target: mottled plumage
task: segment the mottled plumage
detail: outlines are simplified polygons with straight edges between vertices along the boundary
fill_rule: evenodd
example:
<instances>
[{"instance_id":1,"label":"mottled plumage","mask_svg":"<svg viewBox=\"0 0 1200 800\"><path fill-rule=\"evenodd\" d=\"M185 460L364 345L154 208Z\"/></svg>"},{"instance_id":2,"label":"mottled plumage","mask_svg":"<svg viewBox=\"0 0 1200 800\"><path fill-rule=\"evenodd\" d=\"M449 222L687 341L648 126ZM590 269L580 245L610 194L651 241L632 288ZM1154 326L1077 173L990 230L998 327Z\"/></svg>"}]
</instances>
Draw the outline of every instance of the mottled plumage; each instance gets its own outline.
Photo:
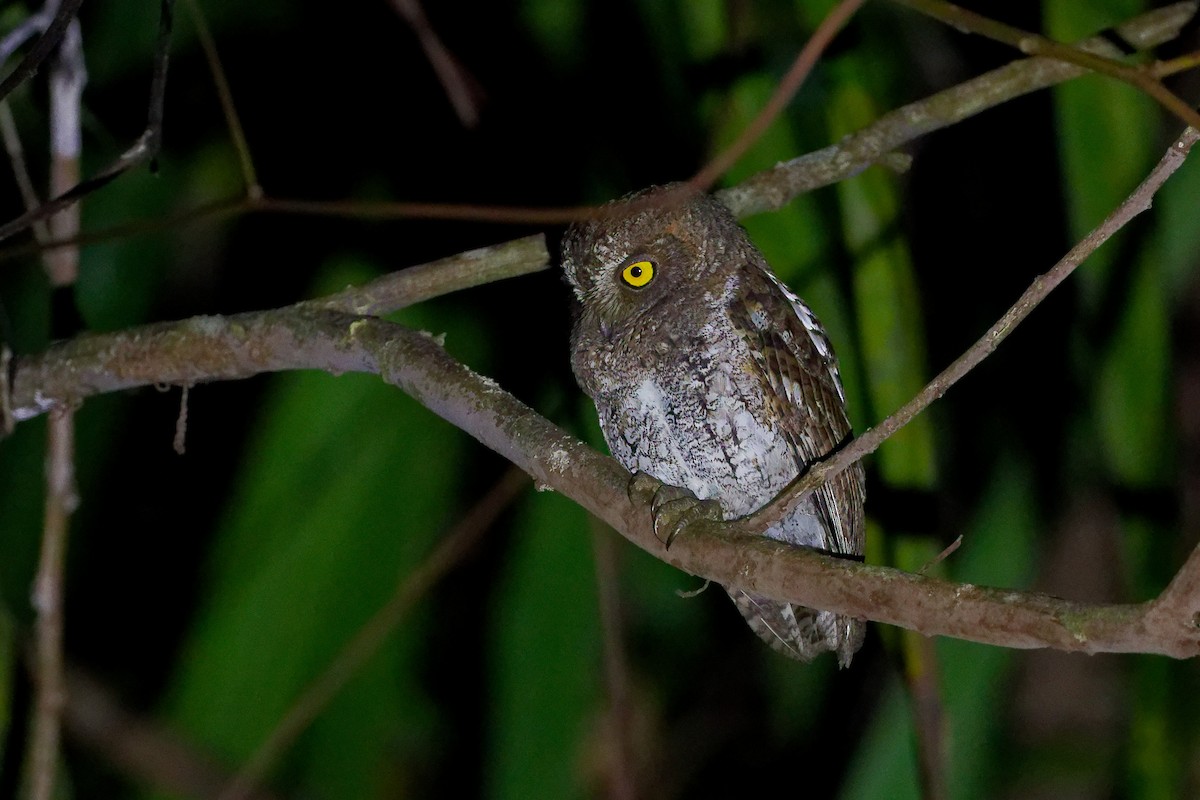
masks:
<instances>
[{"instance_id":1,"label":"mottled plumage","mask_svg":"<svg viewBox=\"0 0 1200 800\"><path fill-rule=\"evenodd\" d=\"M563 267L581 305L572 336L572 367L581 386L594 402L612 455L626 467L717 502L726 518L748 515L773 498L814 461L829 455L851 436L836 359L825 332L809 308L775 277L761 254L725 207L707 195L689 194L676 186L655 188L608 205L600 217L571 227L563 242ZM777 602L731 587L725 587L755 632L780 652L805 660L832 649L846 666L863 640L864 624L852 618ZM766 532L771 538L838 553L862 554L864 539L862 470L857 464L825 484L787 518Z\"/></svg>"}]
</instances>

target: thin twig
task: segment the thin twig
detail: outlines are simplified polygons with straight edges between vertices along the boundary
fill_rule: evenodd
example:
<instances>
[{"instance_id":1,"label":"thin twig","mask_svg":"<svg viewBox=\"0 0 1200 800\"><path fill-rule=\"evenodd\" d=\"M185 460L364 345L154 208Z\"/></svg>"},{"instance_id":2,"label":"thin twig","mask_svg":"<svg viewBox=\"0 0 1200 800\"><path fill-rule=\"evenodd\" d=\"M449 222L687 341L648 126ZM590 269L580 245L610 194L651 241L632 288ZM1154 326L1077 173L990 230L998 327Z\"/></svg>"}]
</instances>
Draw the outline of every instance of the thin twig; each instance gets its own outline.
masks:
<instances>
[{"instance_id":1,"label":"thin twig","mask_svg":"<svg viewBox=\"0 0 1200 800\"><path fill-rule=\"evenodd\" d=\"M186 453L186 439L188 419L190 385L185 383L181 388L179 413L178 412L173 440L173 448L176 453L181 456Z\"/></svg>"},{"instance_id":2,"label":"thin twig","mask_svg":"<svg viewBox=\"0 0 1200 800\"><path fill-rule=\"evenodd\" d=\"M35 35L43 33L54 19L58 11L59 4L58 0L46 0L40 10L32 14L15 27L0 40L0 66L4 65L13 54Z\"/></svg>"},{"instance_id":3,"label":"thin twig","mask_svg":"<svg viewBox=\"0 0 1200 800\"><path fill-rule=\"evenodd\" d=\"M35 45L13 71L0 84L0 100L4 100L15 88L35 74L43 61L55 51L70 22L75 16L83 0L66 0L62 3L57 0L48 0L47 5L51 7L57 6L52 18L45 26L43 33Z\"/></svg>"},{"instance_id":4,"label":"thin twig","mask_svg":"<svg viewBox=\"0 0 1200 800\"><path fill-rule=\"evenodd\" d=\"M62 194L78 183L82 148L82 93L87 80L87 73L84 61L80 24L73 19L65 34L51 74L50 85L51 104L50 115L51 147L50 196ZM77 280L80 254L78 246L48 249L43 256L51 286L70 287ZM69 239L78 235L80 230L80 216L78 204L64 209L48 219L49 234L54 239Z\"/></svg>"},{"instance_id":5,"label":"thin twig","mask_svg":"<svg viewBox=\"0 0 1200 800\"><path fill-rule=\"evenodd\" d=\"M85 196L101 188L130 169L153 160L157 157L161 144L166 74L169 58L169 50L174 0L160 0L160 26L156 47L151 85L147 127L135 143L109 166L83 182L77 183L36 208L0 226L0 241L5 239L29 227L37 221L47 219L76 203ZM6 94L0 85L0 100ZM66 0L77 5L81 0ZM50 246L56 246L61 243L54 241Z\"/></svg>"},{"instance_id":6,"label":"thin twig","mask_svg":"<svg viewBox=\"0 0 1200 800\"><path fill-rule=\"evenodd\" d=\"M0 133L3 139L6 152L12 165L15 179L26 210L39 206L40 200L29 173L19 132L8 101L0 101ZM33 226L34 237L39 246L44 245L51 238L47 227L42 221Z\"/></svg>"},{"instance_id":7,"label":"thin twig","mask_svg":"<svg viewBox=\"0 0 1200 800\"><path fill-rule=\"evenodd\" d=\"M930 382L911 400L877 425L852 441L831 457L810 469L769 504L749 518L752 525L766 527L788 515L809 492L866 455L873 452L888 438L914 418L992 353L1007 336L1064 280L1092 253L1137 215L1149 209L1154 195L1162 185L1183 163L1200 134L1196 129L1188 128L1171 146L1146 178L1103 222L1080 241L1048 272L1038 277L1004 315L972 346Z\"/></svg>"},{"instance_id":8,"label":"thin twig","mask_svg":"<svg viewBox=\"0 0 1200 800\"><path fill-rule=\"evenodd\" d=\"M256 199L263 196L263 191L258 179L251 152L233 98L231 89L205 15L196 0L187 0L187 7L196 29L197 37L202 49L216 88L219 100L240 166L247 196Z\"/></svg>"},{"instance_id":9,"label":"thin twig","mask_svg":"<svg viewBox=\"0 0 1200 800\"><path fill-rule=\"evenodd\" d=\"M923 800L945 800L948 796L945 738L944 732L945 722L941 690L941 672L935 640L913 631L903 631L905 677L911 701Z\"/></svg>"},{"instance_id":10,"label":"thin twig","mask_svg":"<svg viewBox=\"0 0 1200 800\"><path fill-rule=\"evenodd\" d=\"M1029 56L1043 56L1070 63L1124 82L1153 98L1188 126L1200 129L1200 114L1187 103L1165 87L1152 72L1138 67L1131 67L1112 59L1052 40L1042 35L1025 31L940 0L892 0L892 2L911 8L941 21L959 30L978 34L1012 46Z\"/></svg>"},{"instance_id":11,"label":"thin twig","mask_svg":"<svg viewBox=\"0 0 1200 800\"><path fill-rule=\"evenodd\" d=\"M603 644L604 673L609 697L606 731L608 746L604 749L610 756L605 774L608 781L606 796L615 800L634 800L637 796L637 762L633 740L633 711L631 698L629 668L625 647L624 625L620 587L620 552L610 530L596 523L591 526Z\"/></svg>"},{"instance_id":12,"label":"thin twig","mask_svg":"<svg viewBox=\"0 0 1200 800\"><path fill-rule=\"evenodd\" d=\"M277 761L378 649L420 599L426 595L438 581L468 554L503 511L530 482L519 469L509 468L497 482L445 536L440 544L423 563L399 582L392 596L356 633L318 678L306 687L275 727L220 795L220 800L244 800L262 781Z\"/></svg>"},{"instance_id":13,"label":"thin twig","mask_svg":"<svg viewBox=\"0 0 1200 800\"><path fill-rule=\"evenodd\" d=\"M477 82L450 50L445 46L431 26L418 0L390 0L391 4L413 31L444 89L462 125L467 128L477 127L481 115L480 106L481 91Z\"/></svg>"},{"instance_id":14,"label":"thin twig","mask_svg":"<svg viewBox=\"0 0 1200 800\"><path fill-rule=\"evenodd\" d=\"M70 517L77 505L74 470L74 411L63 407L50 414L47 429L46 482L47 486L42 542L32 601L36 613L33 674L35 687L34 709L30 736L28 770L30 800L49 800L53 797L59 747L61 714L65 699L62 658L64 569Z\"/></svg>"},{"instance_id":15,"label":"thin twig","mask_svg":"<svg viewBox=\"0 0 1200 800\"><path fill-rule=\"evenodd\" d=\"M66 694L62 650L65 582L64 576L70 517L79 503L75 482L75 428L74 409L66 404L52 413L47 427L46 488L43 538L34 589L35 626L35 698L30 740L29 773L30 800L49 800L53 797L61 733L61 716ZM81 151L81 97L87 79L79 20L71 19L62 38L50 74L50 193L54 195L77 181ZM78 276L79 248L67 247L45 251L43 261L51 286L70 292ZM79 230L79 206L74 206L49 219L48 227L52 236L74 236Z\"/></svg>"},{"instance_id":16,"label":"thin twig","mask_svg":"<svg viewBox=\"0 0 1200 800\"><path fill-rule=\"evenodd\" d=\"M539 234L512 241L465 252L429 263L394 272L367 283L309 303L312 307L363 315L383 315L438 296L495 281L539 271L550 264L544 237Z\"/></svg>"},{"instance_id":17,"label":"thin twig","mask_svg":"<svg viewBox=\"0 0 1200 800\"><path fill-rule=\"evenodd\" d=\"M756 174L736 186L715 193L739 218L780 208L804 192L843 180L888 157L895 149L928 133L947 127L1006 101L1087 74L1084 68L1043 58L1030 58L1016 62L889 113L838 143L796 158ZM269 198L244 195L210 202L156 219L121 224L63 241L53 239L45 246L86 245L243 213L284 213L371 220L414 219L466 220L504 224L565 224L594 216L596 207L515 207L413 202L318 201L295 198ZM1199 2L1187 0L1136 17L1115 28L1132 46L1151 47L1178 36L1180 28L1195 16ZM42 250L41 244L26 244L0 249L0 259L11 259ZM1104 37L1094 37L1076 45L1081 49L1110 54L1118 52ZM0 228L1 239L7 229ZM99 187L89 184L88 191Z\"/></svg>"},{"instance_id":18,"label":"thin twig","mask_svg":"<svg viewBox=\"0 0 1200 800\"><path fill-rule=\"evenodd\" d=\"M802 48L792 65L776 87L767 103L730 146L715 157L687 182L697 191L707 191L716 180L728 171L765 132L795 95L821 56L837 34L860 7L864 4L865 0L843 0L831 9Z\"/></svg>"},{"instance_id":19,"label":"thin twig","mask_svg":"<svg viewBox=\"0 0 1200 800\"><path fill-rule=\"evenodd\" d=\"M110 691L94 679L75 669L67 668L68 699L63 717L67 733L72 741L102 755L107 762L140 783L170 795L198 800L214 800L229 779L229 773L217 760L160 723L139 716L122 707ZM271 800L272 796L263 790L252 795L253 800Z\"/></svg>"},{"instance_id":20,"label":"thin twig","mask_svg":"<svg viewBox=\"0 0 1200 800\"><path fill-rule=\"evenodd\" d=\"M1029 58L1020 60L883 115L872 124L835 144L756 173L737 185L715 193L739 218L779 209L800 194L856 175L902 146L926 134L943 129L1014 98L1087 74L1086 68L1045 58ZM1195 18L1200 3L1190 0L1145 13L1115 27L1116 32L1133 47L1148 48L1177 37L1182 27ZM1076 48L1106 55L1120 55L1116 47L1104 37L1096 36L1077 43Z\"/></svg>"},{"instance_id":21,"label":"thin twig","mask_svg":"<svg viewBox=\"0 0 1200 800\"><path fill-rule=\"evenodd\" d=\"M11 388L12 352L5 342L0 342L0 438L4 438L11 434L15 427L16 421L12 413L11 404Z\"/></svg>"},{"instance_id":22,"label":"thin twig","mask_svg":"<svg viewBox=\"0 0 1200 800\"><path fill-rule=\"evenodd\" d=\"M922 566L918 571L919 574L925 574L932 568L943 562L948 557L959 549L963 542L963 536L961 533L948 545L933 558Z\"/></svg>"}]
</instances>

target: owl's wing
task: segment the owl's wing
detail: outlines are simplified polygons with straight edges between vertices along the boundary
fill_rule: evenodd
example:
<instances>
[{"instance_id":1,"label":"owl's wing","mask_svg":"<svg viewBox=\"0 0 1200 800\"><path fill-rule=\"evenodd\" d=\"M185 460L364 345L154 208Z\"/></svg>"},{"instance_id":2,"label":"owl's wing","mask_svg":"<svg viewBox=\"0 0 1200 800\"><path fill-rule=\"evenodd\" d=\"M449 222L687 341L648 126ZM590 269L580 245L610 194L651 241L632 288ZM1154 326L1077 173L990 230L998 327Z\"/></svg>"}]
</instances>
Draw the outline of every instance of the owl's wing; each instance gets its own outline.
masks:
<instances>
[{"instance_id":1,"label":"owl's wing","mask_svg":"<svg viewBox=\"0 0 1200 800\"><path fill-rule=\"evenodd\" d=\"M782 431L795 453L800 474L838 448L852 433L845 409L845 399L836 360L828 338L812 311L768 270L754 264L739 272L741 278L731 297L728 310L735 329L746 340L765 387L765 401L773 406L771 417L781 421ZM813 492L817 507L830 537L828 550L861 555L864 545L863 505L865 496L864 474L860 464L854 464Z\"/></svg>"}]
</instances>

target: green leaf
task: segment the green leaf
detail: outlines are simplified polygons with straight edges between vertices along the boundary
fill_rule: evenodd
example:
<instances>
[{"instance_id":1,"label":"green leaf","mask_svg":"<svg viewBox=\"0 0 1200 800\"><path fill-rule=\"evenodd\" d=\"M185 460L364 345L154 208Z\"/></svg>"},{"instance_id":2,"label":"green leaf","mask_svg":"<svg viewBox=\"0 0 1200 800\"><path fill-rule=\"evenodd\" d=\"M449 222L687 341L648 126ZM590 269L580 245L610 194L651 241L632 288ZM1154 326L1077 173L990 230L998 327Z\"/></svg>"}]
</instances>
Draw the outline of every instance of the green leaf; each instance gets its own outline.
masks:
<instances>
[{"instance_id":1,"label":"green leaf","mask_svg":"<svg viewBox=\"0 0 1200 800\"><path fill-rule=\"evenodd\" d=\"M921 390L925 384L924 333L915 276L908 245L897 230L898 201L894 179L878 167L837 185L845 240L855 262L853 282L861 349L871 406L879 419L896 410ZM937 478L932 424L929 415L923 413L881 446L878 461L882 475L890 483L900 486L930 486ZM875 115L870 98L863 90L851 84L839 85L829 112L831 130L843 130L867 125Z\"/></svg>"},{"instance_id":2,"label":"green leaf","mask_svg":"<svg viewBox=\"0 0 1200 800\"><path fill-rule=\"evenodd\" d=\"M1100 223L1142 179L1156 158L1157 103L1128 85L1106 76L1090 75L1056 86L1053 91L1063 175L1064 190L1073 239L1079 239ZM1096 32L1104 26L1136 14L1143 4L1134 0L1049 0L1044 5L1046 33L1070 41ZM1103 297L1118 250L1108 246L1092 254L1077 276L1086 307L1094 313Z\"/></svg>"},{"instance_id":3,"label":"green leaf","mask_svg":"<svg viewBox=\"0 0 1200 800\"><path fill-rule=\"evenodd\" d=\"M1011 650L950 639L938 639L937 652L943 687L943 705L948 746L947 779L951 798L983 797L996 768L1004 706L1003 677L1014 661ZM1005 458L996 466L990 490L981 503L978 516L965 535L963 546L944 563L959 579L974 583L1018 588L1027 585L1033 575L1038 521L1033 511L1033 486L1027 468ZM919 797L914 724L905 690L897 684L888 691L851 764L842 798ZM910 563L924 556L913 552Z\"/></svg>"},{"instance_id":4,"label":"green leaf","mask_svg":"<svg viewBox=\"0 0 1200 800\"><path fill-rule=\"evenodd\" d=\"M1102 355L1096 403L1098 421L1107 465L1117 479L1129 485L1149 485L1161 480L1172 451L1168 430L1171 413L1171 392L1170 319L1168 303L1153 248L1146 251L1135 267L1128 293L1108 351Z\"/></svg>"},{"instance_id":5,"label":"green leaf","mask_svg":"<svg viewBox=\"0 0 1200 800\"><path fill-rule=\"evenodd\" d=\"M501 578L491 625L491 684L492 713L487 735L486 794L493 800L584 797L590 794L579 775L584 746L602 702L600 670L600 629L588 515L575 503L556 493L537 493L523 505L505 575Z\"/></svg>"},{"instance_id":6,"label":"green leaf","mask_svg":"<svg viewBox=\"0 0 1200 800\"><path fill-rule=\"evenodd\" d=\"M458 482L462 435L376 376L293 373L275 378L238 481L239 490L220 529L209 570L208 593L187 642L169 696L169 716L192 737L233 764L240 763L263 741L304 687L322 672L344 644L426 557L455 511L446 503ZM419 683L427 615L419 607L303 738L291 760L302 794L333 797L390 796L380 776L395 776L426 750L434 713ZM428 328L438 325L425 306L405 312L407 322ZM338 270L332 286L360 281L363 270ZM451 335L450 342L467 340L467 336Z\"/></svg>"}]
</instances>

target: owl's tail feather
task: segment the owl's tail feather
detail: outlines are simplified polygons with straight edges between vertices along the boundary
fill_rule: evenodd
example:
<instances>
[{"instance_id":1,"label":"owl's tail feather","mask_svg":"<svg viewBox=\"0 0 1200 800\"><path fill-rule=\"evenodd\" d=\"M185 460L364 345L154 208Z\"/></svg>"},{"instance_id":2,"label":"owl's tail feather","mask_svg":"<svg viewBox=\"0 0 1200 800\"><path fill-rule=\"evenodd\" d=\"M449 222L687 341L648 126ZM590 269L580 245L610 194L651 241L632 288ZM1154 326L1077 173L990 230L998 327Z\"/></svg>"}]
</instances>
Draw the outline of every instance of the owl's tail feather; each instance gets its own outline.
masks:
<instances>
[{"instance_id":1,"label":"owl's tail feather","mask_svg":"<svg viewBox=\"0 0 1200 800\"><path fill-rule=\"evenodd\" d=\"M860 620L847 616L779 602L737 589L726 589L752 630L774 649L792 658L808 662L824 651L837 652L840 668L848 667L856 651L861 647L865 634L865 624Z\"/></svg>"}]
</instances>

